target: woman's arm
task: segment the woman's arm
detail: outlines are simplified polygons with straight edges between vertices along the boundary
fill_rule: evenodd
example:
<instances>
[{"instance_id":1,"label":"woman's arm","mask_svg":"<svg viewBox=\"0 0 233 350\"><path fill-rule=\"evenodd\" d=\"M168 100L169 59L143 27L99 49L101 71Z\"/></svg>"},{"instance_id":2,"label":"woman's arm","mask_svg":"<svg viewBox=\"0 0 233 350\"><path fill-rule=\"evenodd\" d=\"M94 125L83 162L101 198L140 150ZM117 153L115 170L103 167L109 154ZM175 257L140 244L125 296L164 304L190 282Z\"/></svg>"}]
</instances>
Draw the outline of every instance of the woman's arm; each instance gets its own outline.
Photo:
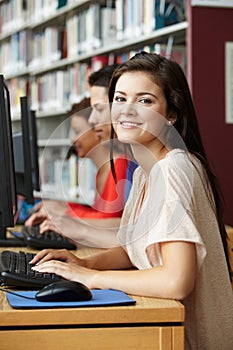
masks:
<instances>
[{"instance_id":1,"label":"woman's arm","mask_svg":"<svg viewBox=\"0 0 233 350\"><path fill-rule=\"evenodd\" d=\"M120 218L110 219L106 219L109 223L105 226L103 221L99 222L98 220L91 220L87 221L85 220L68 217L67 215L57 215L55 213L50 215L50 219L45 220L41 223L40 228L41 233L45 232L48 230L52 230L56 231L70 239L76 243L74 244L82 244L82 245L100 248L107 248L114 247L119 245L117 238L117 234L120 222Z\"/></svg>"},{"instance_id":2,"label":"woman's arm","mask_svg":"<svg viewBox=\"0 0 233 350\"><path fill-rule=\"evenodd\" d=\"M122 290L129 294L182 300L190 294L194 287L196 276L196 255L195 244L183 242L170 242L168 243L162 243L161 248L163 259L163 264L162 266L150 268L145 270L123 271L98 271L94 276L92 280L93 288L97 287L102 289L109 288Z\"/></svg>"},{"instance_id":3,"label":"woman's arm","mask_svg":"<svg viewBox=\"0 0 233 350\"><path fill-rule=\"evenodd\" d=\"M163 261L163 266L150 268L145 270L124 270L132 266L126 253L122 247L111 249L101 254L88 259L83 260L82 266L74 262L68 263L63 261L51 260L47 261L41 260L38 265L34 267L36 271L54 273L66 278L86 284L89 288L112 289L118 289L130 294L138 295L182 300L193 290L196 276L196 255L195 244L184 242L169 242L161 244L161 249ZM117 271L115 268L122 269ZM55 255L52 259L56 259Z\"/></svg>"},{"instance_id":4,"label":"woman's arm","mask_svg":"<svg viewBox=\"0 0 233 350\"><path fill-rule=\"evenodd\" d=\"M52 260L61 261L67 263L67 264L72 263L85 267L89 269L105 270L110 269L125 269L133 267L127 254L123 248L119 246L120 247L113 248L97 253L93 254L86 258L82 258L82 259L75 255L71 252L65 249L60 250L50 249L45 249L41 251L32 259L31 264L34 264L41 267L43 263L48 262Z\"/></svg>"},{"instance_id":5,"label":"woman's arm","mask_svg":"<svg viewBox=\"0 0 233 350\"><path fill-rule=\"evenodd\" d=\"M77 244L81 244L94 247L103 248L108 248L118 246L117 234L121 219L117 217L116 218L94 219L90 219L72 218L65 214L67 207L66 203L47 200L43 202L43 205L41 205L39 211L31 215L29 219L24 224L28 226L39 224L41 234L49 230L53 230L63 235L72 240Z\"/></svg>"},{"instance_id":6,"label":"woman's arm","mask_svg":"<svg viewBox=\"0 0 233 350\"><path fill-rule=\"evenodd\" d=\"M67 205L66 202L51 200L44 200L37 204L34 207L36 211L26 220L25 225L26 226L31 226L40 224L45 220L50 219L50 212L56 212L57 215L63 215L67 209Z\"/></svg>"}]
</instances>

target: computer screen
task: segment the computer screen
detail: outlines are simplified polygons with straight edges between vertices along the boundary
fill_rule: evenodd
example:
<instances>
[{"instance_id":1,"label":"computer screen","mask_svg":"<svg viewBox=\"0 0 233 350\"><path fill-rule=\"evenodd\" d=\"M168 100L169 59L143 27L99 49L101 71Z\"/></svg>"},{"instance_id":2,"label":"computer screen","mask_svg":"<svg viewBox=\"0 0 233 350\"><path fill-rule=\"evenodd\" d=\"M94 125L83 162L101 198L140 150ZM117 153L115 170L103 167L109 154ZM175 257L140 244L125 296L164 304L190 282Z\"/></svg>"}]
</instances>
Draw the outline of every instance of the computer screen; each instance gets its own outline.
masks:
<instances>
[{"instance_id":1,"label":"computer screen","mask_svg":"<svg viewBox=\"0 0 233 350\"><path fill-rule=\"evenodd\" d=\"M40 191L40 184L39 165L39 156L38 152L37 133L36 114L34 110L30 110L30 119L29 117L30 123L30 137L31 151L32 171L32 177L33 189L36 191Z\"/></svg>"},{"instance_id":2,"label":"computer screen","mask_svg":"<svg viewBox=\"0 0 233 350\"><path fill-rule=\"evenodd\" d=\"M37 132L35 115L35 111L29 111L27 96L22 96L24 97L20 97L21 117L21 130L13 133L13 140L14 158L15 166L16 182L16 186L17 194L23 196L28 204L33 204L34 200L33 191L35 190L39 191L40 186L39 181L39 170L38 157L37 136Z\"/></svg>"},{"instance_id":3,"label":"computer screen","mask_svg":"<svg viewBox=\"0 0 233 350\"><path fill-rule=\"evenodd\" d=\"M12 239L8 239L6 232L8 227L14 227L17 216L17 199L15 177L14 158L12 136L11 116L10 111L10 98L8 89L4 81L3 75L0 75L0 167L1 171L0 180L0 246L13 246L18 245L18 240Z\"/></svg>"}]
</instances>

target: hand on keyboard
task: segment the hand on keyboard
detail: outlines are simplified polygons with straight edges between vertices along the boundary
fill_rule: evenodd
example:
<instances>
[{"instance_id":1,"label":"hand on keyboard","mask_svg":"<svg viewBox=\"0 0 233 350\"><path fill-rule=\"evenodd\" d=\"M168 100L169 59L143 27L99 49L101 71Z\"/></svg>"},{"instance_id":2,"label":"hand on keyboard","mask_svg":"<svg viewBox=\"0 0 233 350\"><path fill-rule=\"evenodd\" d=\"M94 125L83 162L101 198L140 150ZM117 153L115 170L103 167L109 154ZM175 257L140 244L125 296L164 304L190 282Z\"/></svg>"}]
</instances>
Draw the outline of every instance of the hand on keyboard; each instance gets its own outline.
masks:
<instances>
[{"instance_id":1,"label":"hand on keyboard","mask_svg":"<svg viewBox=\"0 0 233 350\"><path fill-rule=\"evenodd\" d=\"M23 226L22 231L23 234L26 242L28 246L39 249L49 248L58 249L63 249L74 250L77 248L75 244L72 243L69 239L54 231L49 230L45 232L42 235L40 232L40 228L39 224L34 226Z\"/></svg>"},{"instance_id":2,"label":"hand on keyboard","mask_svg":"<svg viewBox=\"0 0 233 350\"><path fill-rule=\"evenodd\" d=\"M30 262L36 254L21 252L15 252L7 250L0 253L0 278L3 285L10 287L17 287L24 288L37 289L61 279L60 277L54 274L44 273L37 272L32 270L32 266Z\"/></svg>"}]
</instances>

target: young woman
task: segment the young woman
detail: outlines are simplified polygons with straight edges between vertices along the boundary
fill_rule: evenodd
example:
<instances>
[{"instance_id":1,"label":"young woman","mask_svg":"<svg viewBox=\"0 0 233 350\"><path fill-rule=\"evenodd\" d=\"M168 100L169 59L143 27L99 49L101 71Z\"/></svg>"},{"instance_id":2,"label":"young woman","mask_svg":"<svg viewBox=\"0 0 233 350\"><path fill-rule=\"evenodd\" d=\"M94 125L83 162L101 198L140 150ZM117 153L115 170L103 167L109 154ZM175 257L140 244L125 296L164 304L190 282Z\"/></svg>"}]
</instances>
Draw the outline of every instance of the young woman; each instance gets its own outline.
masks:
<instances>
[{"instance_id":1,"label":"young woman","mask_svg":"<svg viewBox=\"0 0 233 350\"><path fill-rule=\"evenodd\" d=\"M85 98L78 104L74 105L69 113L70 121L74 134L72 141L78 157L83 158L88 158L92 160L97 169L95 185L96 191L93 206L88 206L72 202L65 202L49 200L45 200L38 205L39 211L31 215L25 224L29 226L39 224L41 234L49 230L54 230L64 235L77 243L102 247L106 247L115 246L117 241L116 237L125 203L125 188L127 181L127 174L129 162L122 150L114 146L113 157L114 165L118 182L117 187L113 176L109 160L109 153L111 126L110 122L103 124L99 123L98 128L102 127L105 131L105 136L108 140L102 140L102 137L97 136L94 126L90 126L89 120L91 112L90 102L90 98ZM108 112L106 118L110 119L109 103L105 105Z\"/></svg>"},{"instance_id":2,"label":"young woman","mask_svg":"<svg viewBox=\"0 0 233 350\"><path fill-rule=\"evenodd\" d=\"M71 126L74 132L73 143L77 153L78 157L83 158L87 157L92 160L97 169L96 180L96 193L93 205L92 207L70 202L68 204L69 208L66 213L72 217L86 218L89 219L120 218L122 214L125 202L124 193L125 182L128 163L125 155L120 150L115 148L113 158L114 166L117 172L116 176L119 182L118 191L117 191L115 182L111 172L109 160L109 142L111 129L108 122L100 126L105 130L105 134L108 135L108 140L104 141L101 137L97 136L94 127L90 126L89 120L91 112L91 108L87 108L80 111L73 109L71 115Z\"/></svg>"},{"instance_id":3,"label":"young woman","mask_svg":"<svg viewBox=\"0 0 233 350\"><path fill-rule=\"evenodd\" d=\"M196 350L229 349L233 348L233 301L225 231L222 217L219 191L213 174L208 163L199 133L196 115L186 79L179 65L158 55L141 52L120 66L114 73L109 90L109 99L112 104L112 122L118 138L121 142L130 143L134 155L139 165L134 174L133 186L124 211L118 235L120 245L87 259L80 259L69 252L46 250L38 253L32 262L37 264L34 269L41 272L54 272L65 278L82 282L90 288L110 288L122 290L129 294L181 300L185 306L185 348Z\"/></svg>"}]
</instances>

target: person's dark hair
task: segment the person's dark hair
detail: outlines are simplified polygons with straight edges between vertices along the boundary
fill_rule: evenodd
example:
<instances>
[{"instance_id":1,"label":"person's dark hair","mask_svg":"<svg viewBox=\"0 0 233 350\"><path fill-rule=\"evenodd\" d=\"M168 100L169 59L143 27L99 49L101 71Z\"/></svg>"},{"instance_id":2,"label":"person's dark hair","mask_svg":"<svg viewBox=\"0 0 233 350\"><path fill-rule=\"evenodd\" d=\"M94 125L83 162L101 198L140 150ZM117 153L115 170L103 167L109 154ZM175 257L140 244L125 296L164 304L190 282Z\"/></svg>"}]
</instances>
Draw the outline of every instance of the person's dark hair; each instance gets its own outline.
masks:
<instances>
[{"instance_id":1,"label":"person's dark hair","mask_svg":"<svg viewBox=\"0 0 233 350\"><path fill-rule=\"evenodd\" d=\"M95 86L106 87L108 91L108 89L110 81L115 70L118 66L118 64L112 64L114 65L109 65L105 66L97 71L94 72L89 75L88 80L90 87Z\"/></svg>"},{"instance_id":2,"label":"person's dark hair","mask_svg":"<svg viewBox=\"0 0 233 350\"><path fill-rule=\"evenodd\" d=\"M112 77L109 87L109 102L112 103L113 101L116 84L121 75L127 72L139 72L148 73L157 85L163 90L167 103L167 113L176 115L176 121L174 126L184 142L186 148L190 153L195 155L200 161L204 169L205 179L208 196L210 200L216 215L230 275L231 279L231 269L229 259L227 240L227 234L223 220L222 205L222 196L218 182L210 167L202 141L200 133L195 110L187 80L181 67L175 62L165 58L160 55L152 53L140 52L127 61L119 65ZM113 171L115 166L111 163Z\"/></svg>"},{"instance_id":3,"label":"person's dark hair","mask_svg":"<svg viewBox=\"0 0 233 350\"><path fill-rule=\"evenodd\" d=\"M97 71L94 72L89 75L88 80L89 86L91 87L95 86L102 87L106 88L106 94L108 94L109 85L112 78L114 72L119 65L120 64L112 64L114 65L109 65L105 66ZM115 129L111 128L111 135L110 144L111 144L110 151L110 161L114 179L117 185L117 178L116 174L115 169L112 164L114 164L113 155L113 150L118 148L116 141L114 130ZM130 159L134 159L129 145L122 144L123 147L125 155Z\"/></svg>"},{"instance_id":4,"label":"person's dark hair","mask_svg":"<svg viewBox=\"0 0 233 350\"><path fill-rule=\"evenodd\" d=\"M78 103L73 104L71 108L67 113L67 117L72 117L76 115L83 118L88 121L91 112L90 99L91 98L85 97ZM73 155L78 156L74 145L72 145L68 150L66 155L66 159L68 159Z\"/></svg>"},{"instance_id":5,"label":"person's dark hair","mask_svg":"<svg viewBox=\"0 0 233 350\"><path fill-rule=\"evenodd\" d=\"M73 104L70 110L68 111L67 116L70 117L76 114L83 117L87 120L88 120L91 112L90 98L89 97L85 97L78 103Z\"/></svg>"}]
</instances>

